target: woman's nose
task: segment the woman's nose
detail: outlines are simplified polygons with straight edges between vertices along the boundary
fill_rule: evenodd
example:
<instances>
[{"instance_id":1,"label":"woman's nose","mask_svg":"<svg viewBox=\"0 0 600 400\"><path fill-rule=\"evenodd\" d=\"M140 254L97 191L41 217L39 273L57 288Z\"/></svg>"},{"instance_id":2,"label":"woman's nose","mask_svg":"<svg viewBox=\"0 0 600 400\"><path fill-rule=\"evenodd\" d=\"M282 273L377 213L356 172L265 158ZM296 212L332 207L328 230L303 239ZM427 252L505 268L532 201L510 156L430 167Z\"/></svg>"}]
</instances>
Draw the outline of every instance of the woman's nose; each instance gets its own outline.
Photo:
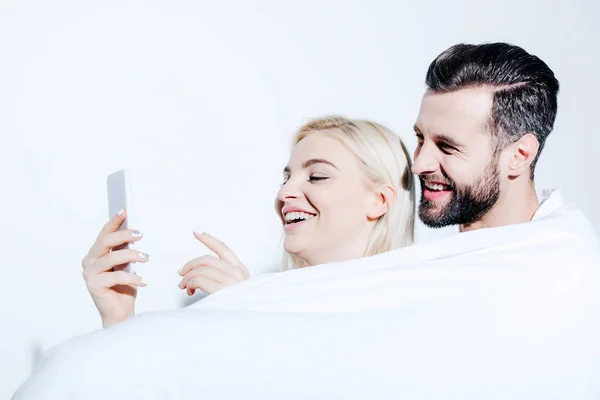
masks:
<instances>
[{"instance_id":1,"label":"woman's nose","mask_svg":"<svg viewBox=\"0 0 600 400\"><path fill-rule=\"evenodd\" d=\"M299 197L301 193L297 184L290 178L287 182L282 185L278 193L278 199L283 202L287 200Z\"/></svg>"}]
</instances>

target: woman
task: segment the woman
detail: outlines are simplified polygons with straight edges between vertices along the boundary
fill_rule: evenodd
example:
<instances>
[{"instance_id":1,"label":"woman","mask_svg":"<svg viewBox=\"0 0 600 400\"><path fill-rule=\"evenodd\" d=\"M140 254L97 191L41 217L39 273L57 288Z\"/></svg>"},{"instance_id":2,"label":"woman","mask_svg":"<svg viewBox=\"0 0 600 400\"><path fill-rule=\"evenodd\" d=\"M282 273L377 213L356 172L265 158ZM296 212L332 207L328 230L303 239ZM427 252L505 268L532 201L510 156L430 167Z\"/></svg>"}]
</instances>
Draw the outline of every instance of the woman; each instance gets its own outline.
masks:
<instances>
[{"instance_id":1,"label":"woman","mask_svg":"<svg viewBox=\"0 0 600 400\"><path fill-rule=\"evenodd\" d=\"M370 121L345 119L340 117L328 117L310 121L297 131L288 165L283 169L284 180L275 202L275 209L282 222L285 234L284 243L285 254L282 269L298 268L359 258L377 254L412 244L414 235L415 194L410 157L400 138L383 126ZM138 275L112 269L113 267L132 262L146 262L149 255L133 250L110 250L127 242L139 241L143 235L135 230L116 231L126 217L126 211L115 216L104 226L94 244L82 262L84 280L106 327L118 323L133 315L137 287L146 286ZM197 288L209 294L249 278L248 270L225 244L205 233L194 232L194 236L218 256L203 256L190 261L178 272L182 277L179 287L192 295Z\"/></svg>"}]
</instances>

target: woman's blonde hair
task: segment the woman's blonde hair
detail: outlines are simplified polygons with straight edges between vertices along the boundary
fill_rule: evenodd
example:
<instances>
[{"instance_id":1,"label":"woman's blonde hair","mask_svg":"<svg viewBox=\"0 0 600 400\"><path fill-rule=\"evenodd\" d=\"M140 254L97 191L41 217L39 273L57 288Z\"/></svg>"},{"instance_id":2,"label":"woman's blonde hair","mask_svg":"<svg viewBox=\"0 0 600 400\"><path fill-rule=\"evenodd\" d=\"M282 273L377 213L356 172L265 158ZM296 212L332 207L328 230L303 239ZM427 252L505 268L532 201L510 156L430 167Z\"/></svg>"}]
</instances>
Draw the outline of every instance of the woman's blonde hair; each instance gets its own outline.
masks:
<instances>
[{"instance_id":1,"label":"woman's blonde hair","mask_svg":"<svg viewBox=\"0 0 600 400\"><path fill-rule=\"evenodd\" d=\"M312 120L301 127L297 132L293 141L293 146L312 133L319 131L325 131L332 137L337 139L350 150L362 164L367 177L375 185L392 185L396 192L396 199L391 204L387 212L378 219L369 239L368 247L365 256L370 256L410 245L414 241L415 197L414 179L411 170L411 161L410 156L401 138L384 126L368 120L355 120L337 116L330 116ZM305 261L293 255L285 253L283 263L283 270L309 266Z\"/></svg>"}]
</instances>

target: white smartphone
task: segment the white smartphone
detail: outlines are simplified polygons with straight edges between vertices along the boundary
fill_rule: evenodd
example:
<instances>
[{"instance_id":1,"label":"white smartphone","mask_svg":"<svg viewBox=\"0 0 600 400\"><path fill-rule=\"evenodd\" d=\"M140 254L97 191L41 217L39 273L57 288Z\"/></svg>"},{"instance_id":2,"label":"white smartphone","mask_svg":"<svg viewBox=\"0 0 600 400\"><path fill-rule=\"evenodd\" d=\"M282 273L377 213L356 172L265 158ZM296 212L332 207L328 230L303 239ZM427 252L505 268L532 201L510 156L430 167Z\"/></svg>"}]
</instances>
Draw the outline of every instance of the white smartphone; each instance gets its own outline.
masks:
<instances>
[{"instance_id":1,"label":"white smartphone","mask_svg":"<svg viewBox=\"0 0 600 400\"><path fill-rule=\"evenodd\" d=\"M130 174L127 170L123 169L107 175L107 191L109 218L114 217L121 209L125 209L127 213L126 217L118 230L122 230L129 229L133 226L132 221L131 199L130 178ZM135 272L135 261L127 264L116 266L114 270L123 270L131 273ZM113 248L113 251L127 248L132 249L136 248L134 242L130 242Z\"/></svg>"}]
</instances>

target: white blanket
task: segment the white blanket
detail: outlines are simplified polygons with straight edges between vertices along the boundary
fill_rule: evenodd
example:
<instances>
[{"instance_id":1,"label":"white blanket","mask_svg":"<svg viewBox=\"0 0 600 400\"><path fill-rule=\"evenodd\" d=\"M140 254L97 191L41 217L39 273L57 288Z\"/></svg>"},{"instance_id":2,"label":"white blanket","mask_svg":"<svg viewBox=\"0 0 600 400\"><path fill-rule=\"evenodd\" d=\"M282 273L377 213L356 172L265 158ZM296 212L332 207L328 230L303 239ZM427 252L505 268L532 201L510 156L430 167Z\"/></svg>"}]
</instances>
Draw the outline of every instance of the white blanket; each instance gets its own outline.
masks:
<instances>
[{"instance_id":1,"label":"white blanket","mask_svg":"<svg viewBox=\"0 0 600 400\"><path fill-rule=\"evenodd\" d=\"M13 399L241 399L541 399L600 399L600 245L594 230L578 209L562 204L559 193L554 193L541 207L533 222L465 233L368 258L261 276L224 290L186 309L139 315L118 326L72 339L50 351Z\"/></svg>"}]
</instances>

